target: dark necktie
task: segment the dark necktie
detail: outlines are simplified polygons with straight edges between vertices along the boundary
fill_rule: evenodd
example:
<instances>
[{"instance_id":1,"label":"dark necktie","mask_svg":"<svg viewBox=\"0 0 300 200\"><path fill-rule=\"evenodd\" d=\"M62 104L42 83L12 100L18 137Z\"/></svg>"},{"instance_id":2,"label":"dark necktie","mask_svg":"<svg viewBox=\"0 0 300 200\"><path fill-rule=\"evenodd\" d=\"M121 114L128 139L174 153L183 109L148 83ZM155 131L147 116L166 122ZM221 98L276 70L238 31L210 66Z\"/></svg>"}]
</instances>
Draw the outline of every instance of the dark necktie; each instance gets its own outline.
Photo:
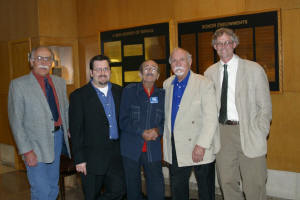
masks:
<instances>
[{"instance_id":1,"label":"dark necktie","mask_svg":"<svg viewBox=\"0 0 300 200\"><path fill-rule=\"evenodd\" d=\"M226 122L227 118L227 99L228 83L228 79L227 64L224 64L224 69L222 85L221 98L221 105L219 117L219 122L223 124Z\"/></svg>"},{"instance_id":2,"label":"dark necktie","mask_svg":"<svg viewBox=\"0 0 300 200\"><path fill-rule=\"evenodd\" d=\"M44 80L46 92L47 98L48 103L53 117L55 121L57 121L59 116L56 103L52 88L48 81L48 80L45 76Z\"/></svg>"}]
</instances>

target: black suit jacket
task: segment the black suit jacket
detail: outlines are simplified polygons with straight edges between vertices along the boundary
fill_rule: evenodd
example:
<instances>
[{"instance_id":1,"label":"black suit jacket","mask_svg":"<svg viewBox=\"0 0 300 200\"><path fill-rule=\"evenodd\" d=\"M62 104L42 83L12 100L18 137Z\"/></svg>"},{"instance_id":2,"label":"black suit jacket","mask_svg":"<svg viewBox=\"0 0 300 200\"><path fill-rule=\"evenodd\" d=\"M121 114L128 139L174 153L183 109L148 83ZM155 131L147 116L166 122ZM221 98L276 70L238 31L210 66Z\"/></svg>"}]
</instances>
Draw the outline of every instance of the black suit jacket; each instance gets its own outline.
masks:
<instances>
[{"instance_id":1,"label":"black suit jacket","mask_svg":"<svg viewBox=\"0 0 300 200\"><path fill-rule=\"evenodd\" d=\"M117 165L122 166L122 164L120 153L120 146L119 141L111 140L109 138L109 123L105 113L104 107L99 99L97 94L90 82L84 86L72 92L70 96L69 117L69 124L71 137L72 151L75 164L86 162L87 164L87 173L97 174L100 175L105 173L110 165ZM122 88L121 87L113 83L111 88L115 105L115 110L117 121L118 123L119 113L119 108Z\"/></svg>"}]
</instances>

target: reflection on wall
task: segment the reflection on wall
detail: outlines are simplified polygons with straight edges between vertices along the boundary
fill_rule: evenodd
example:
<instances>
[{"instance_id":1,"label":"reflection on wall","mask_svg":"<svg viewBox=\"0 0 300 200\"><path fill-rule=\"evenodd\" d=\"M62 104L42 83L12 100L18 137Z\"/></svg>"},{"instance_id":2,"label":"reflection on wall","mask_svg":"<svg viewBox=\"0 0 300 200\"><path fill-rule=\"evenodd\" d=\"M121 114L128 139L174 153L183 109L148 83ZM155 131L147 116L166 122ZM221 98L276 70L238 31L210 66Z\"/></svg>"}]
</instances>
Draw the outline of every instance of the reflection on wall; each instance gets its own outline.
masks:
<instances>
[{"instance_id":1,"label":"reflection on wall","mask_svg":"<svg viewBox=\"0 0 300 200\"><path fill-rule=\"evenodd\" d=\"M50 46L50 49L53 51L54 55L55 62L53 62L52 67L52 71L51 69L52 74L54 74L62 77L66 82L66 84L73 84L74 82L74 73L73 64L72 47L68 46Z\"/></svg>"},{"instance_id":2,"label":"reflection on wall","mask_svg":"<svg viewBox=\"0 0 300 200\"><path fill-rule=\"evenodd\" d=\"M145 52L145 60L146 60L153 59L151 60L165 59L166 55L166 49L165 44L166 44L165 40L165 36L156 36L154 37L146 37L144 38Z\"/></svg>"},{"instance_id":3,"label":"reflection on wall","mask_svg":"<svg viewBox=\"0 0 300 200\"><path fill-rule=\"evenodd\" d=\"M122 62L121 49L121 41L115 41L111 42L105 42L104 45L104 55L108 56L110 59L110 60L112 63L117 62Z\"/></svg>"},{"instance_id":4,"label":"reflection on wall","mask_svg":"<svg viewBox=\"0 0 300 200\"><path fill-rule=\"evenodd\" d=\"M116 67L111 67L111 78L110 80L111 82L119 85L122 86L122 67L120 66Z\"/></svg>"},{"instance_id":5,"label":"reflection on wall","mask_svg":"<svg viewBox=\"0 0 300 200\"><path fill-rule=\"evenodd\" d=\"M140 76L139 75L139 71L126 71L124 74L124 82L140 82L141 80Z\"/></svg>"},{"instance_id":6,"label":"reflection on wall","mask_svg":"<svg viewBox=\"0 0 300 200\"><path fill-rule=\"evenodd\" d=\"M104 54L110 58L111 62L112 75L111 76L112 82L125 86L132 82L139 82L142 80L139 76L139 67L144 60L153 59L161 66L161 76L157 83L159 87L162 87L162 83L170 74L170 68L168 63L169 51L169 23L162 23L160 24L155 24L143 26L124 29L101 32L100 36L101 44L101 53Z\"/></svg>"},{"instance_id":7,"label":"reflection on wall","mask_svg":"<svg viewBox=\"0 0 300 200\"><path fill-rule=\"evenodd\" d=\"M143 44L135 44L133 45L124 45L123 49L124 51L124 57L129 56L138 56L143 55Z\"/></svg>"}]
</instances>

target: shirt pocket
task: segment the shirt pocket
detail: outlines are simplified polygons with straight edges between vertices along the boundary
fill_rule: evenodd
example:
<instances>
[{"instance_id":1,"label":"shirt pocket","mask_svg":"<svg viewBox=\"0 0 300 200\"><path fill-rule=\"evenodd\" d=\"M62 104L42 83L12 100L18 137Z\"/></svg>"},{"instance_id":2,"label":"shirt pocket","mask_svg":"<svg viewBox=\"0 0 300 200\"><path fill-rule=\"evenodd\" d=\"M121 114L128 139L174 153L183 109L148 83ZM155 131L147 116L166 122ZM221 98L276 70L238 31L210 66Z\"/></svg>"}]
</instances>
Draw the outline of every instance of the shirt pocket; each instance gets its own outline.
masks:
<instances>
[{"instance_id":1,"label":"shirt pocket","mask_svg":"<svg viewBox=\"0 0 300 200\"><path fill-rule=\"evenodd\" d=\"M140 119L140 107L139 106L131 105L131 110L130 108L131 112L131 120L134 121L139 121Z\"/></svg>"}]
</instances>

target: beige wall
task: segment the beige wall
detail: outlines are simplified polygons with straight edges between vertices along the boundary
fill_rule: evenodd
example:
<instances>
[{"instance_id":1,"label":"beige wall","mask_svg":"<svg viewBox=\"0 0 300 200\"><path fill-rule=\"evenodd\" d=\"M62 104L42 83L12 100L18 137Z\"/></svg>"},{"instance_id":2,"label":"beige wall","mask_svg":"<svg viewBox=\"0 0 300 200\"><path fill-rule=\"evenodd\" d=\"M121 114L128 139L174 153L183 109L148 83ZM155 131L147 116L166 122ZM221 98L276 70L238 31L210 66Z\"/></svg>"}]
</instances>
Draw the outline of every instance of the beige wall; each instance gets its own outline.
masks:
<instances>
[{"instance_id":1,"label":"beige wall","mask_svg":"<svg viewBox=\"0 0 300 200\"><path fill-rule=\"evenodd\" d=\"M77 2L78 16L78 34L80 38L91 37L97 37L99 31L109 30L168 21L173 18L176 21L187 21L204 19L234 15L242 13L250 13L268 10L277 9L281 10L282 56L282 62L283 66L282 77L282 93L276 93L272 94L273 109L273 118L269 140L268 155L268 168L273 169L300 172L300 108L300 85L297 80L300 75L300 58L299 54L300 50L300 38L298 34L300 31L300 0L231 0L227 1L219 0L210 1L204 0L168 0L164 1L158 0L105 0L101 1L87 0ZM87 58L80 52L80 60ZM81 43L80 48L84 48L85 44ZM81 68L86 66L80 65Z\"/></svg>"}]
</instances>

